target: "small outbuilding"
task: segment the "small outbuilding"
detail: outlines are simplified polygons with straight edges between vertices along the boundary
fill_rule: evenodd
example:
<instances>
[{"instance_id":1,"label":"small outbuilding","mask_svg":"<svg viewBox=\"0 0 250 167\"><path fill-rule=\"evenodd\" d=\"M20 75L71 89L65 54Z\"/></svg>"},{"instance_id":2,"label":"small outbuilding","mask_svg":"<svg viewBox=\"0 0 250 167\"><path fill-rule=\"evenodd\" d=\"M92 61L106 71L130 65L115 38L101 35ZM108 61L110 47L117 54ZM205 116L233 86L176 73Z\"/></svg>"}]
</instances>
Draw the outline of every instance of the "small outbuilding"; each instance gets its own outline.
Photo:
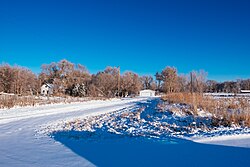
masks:
<instances>
[{"instance_id":1,"label":"small outbuilding","mask_svg":"<svg viewBox=\"0 0 250 167\"><path fill-rule=\"evenodd\" d=\"M155 91L147 89L148 90L141 90L140 92L140 96L143 97L154 97L155 95Z\"/></svg>"},{"instance_id":2,"label":"small outbuilding","mask_svg":"<svg viewBox=\"0 0 250 167\"><path fill-rule=\"evenodd\" d=\"M41 88L41 95L45 96L50 95L54 94L53 93L53 84L50 84L46 83L42 85Z\"/></svg>"},{"instance_id":3,"label":"small outbuilding","mask_svg":"<svg viewBox=\"0 0 250 167\"><path fill-rule=\"evenodd\" d=\"M241 90L241 93L245 93L250 94L250 90Z\"/></svg>"}]
</instances>

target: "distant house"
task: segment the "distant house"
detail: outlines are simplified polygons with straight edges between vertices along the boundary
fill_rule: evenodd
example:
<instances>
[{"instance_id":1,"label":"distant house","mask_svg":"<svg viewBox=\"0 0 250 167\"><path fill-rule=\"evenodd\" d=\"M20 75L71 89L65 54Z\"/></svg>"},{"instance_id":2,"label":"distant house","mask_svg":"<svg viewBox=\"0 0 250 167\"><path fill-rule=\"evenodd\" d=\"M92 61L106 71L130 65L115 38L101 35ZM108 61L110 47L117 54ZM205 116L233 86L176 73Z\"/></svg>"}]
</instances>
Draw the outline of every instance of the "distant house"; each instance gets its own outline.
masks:
<instances>
[{"instance_id":1,"label":"distant house","mask_svg":"<svg viewBox=\"0 0 250 167\"><path fill-rule=\"evenodd\" d=\"M50 95L54 94L53 93L53 84L50 84L46 83L42 85L41 88L41 95L45 96Z\"/></svg>"},{"instance_id":2,"label":"distant house","mask_svg":"<svg viewBox=\"0 0 250 167\"><path fill-rule=\"evenodd\" d=\"M250 95L250 90L241 90L241 93L249 93Z\"/></svg>"},{"instance_id":3,"label":"distant house","mask_svg":"<svg viewBox=\"0 0 250 167\"><path fill-rule=\"evenodd\" d=\"M140 96L143 97L154 97L155 95L155 91L151 90L147 90L149 89L145 90L141 90L140 92Z\"/></svg>"}]
</instances>

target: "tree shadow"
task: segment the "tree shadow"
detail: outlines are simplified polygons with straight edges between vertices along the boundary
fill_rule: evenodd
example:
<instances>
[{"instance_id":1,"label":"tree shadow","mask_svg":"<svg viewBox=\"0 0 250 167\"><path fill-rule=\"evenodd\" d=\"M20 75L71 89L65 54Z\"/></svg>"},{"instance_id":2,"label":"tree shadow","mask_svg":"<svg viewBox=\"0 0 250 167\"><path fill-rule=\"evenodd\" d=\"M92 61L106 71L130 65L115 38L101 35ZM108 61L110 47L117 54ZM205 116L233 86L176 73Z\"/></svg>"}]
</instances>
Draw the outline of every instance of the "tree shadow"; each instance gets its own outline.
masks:
<instances>
[{"instance_id":1,"label":"tree shadow","mask_svg":"<svg viewBox=\"0 0 250 167\"><path fill-rule=\"evenodd\" d=\"M119 135L107 132L90 132L64 131L53 133L53 138L67 147L77 154L89 160L89 161L97 166L104 166L108 167L117 166L122 167L137 166L186 166L199 167L203 166L207 167L216 166L243 166L245 167L250 165L250 161L249 157L250 153L250 149L246 148L231 147L223 146L200 144L185 140L170 137L163 140L155 139L149 139L142 137L127 136Z\"/></svg>"}]
</instances>

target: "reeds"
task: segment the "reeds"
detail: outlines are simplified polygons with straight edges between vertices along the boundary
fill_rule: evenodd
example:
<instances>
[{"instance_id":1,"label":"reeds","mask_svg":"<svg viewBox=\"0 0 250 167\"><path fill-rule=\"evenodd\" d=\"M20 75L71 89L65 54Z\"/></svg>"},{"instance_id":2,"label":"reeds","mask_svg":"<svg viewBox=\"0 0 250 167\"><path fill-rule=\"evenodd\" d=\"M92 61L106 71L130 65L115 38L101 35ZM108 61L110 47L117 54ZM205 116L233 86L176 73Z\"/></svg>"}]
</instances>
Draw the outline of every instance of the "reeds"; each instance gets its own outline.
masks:
<instances>
[{"instance_id":1,"label":"reeds","mask_svg":"<svg viewBox=\"0 0 250 167\"><path fill-rule=\"evenodd\" d=\"M5 94L4 95L0 95L0 109L8 108L6 109L12 108L16 106L21 107L27 106L44 105L49 104L64 103L69 104L67 103L82 102L93 100L107 100L107 98L99 97L83 97L85 98L73 97L66 96L64 97L53 97L35 96L22 96L11 94L12 95Z\"/></svg>"},{"instance_id":2,"label":"reeds","mask_svg":"<svg viewBox=\"0 0 250 167\"><path fill-rule=\"evenodd\" d=\"M198 109L201 109L208 112L212 114L212 124L215 126L221 126L219 125L228 126L235 125L242 126L246 126L250 127L250 99L248 98L241 97L221 98L215 98L211 96L204 96L203 94L179 93L173 93L162 96L162 100L172 103L184 104L189 105L195 116L197 113Z\"/></svg>"}]
</instances>

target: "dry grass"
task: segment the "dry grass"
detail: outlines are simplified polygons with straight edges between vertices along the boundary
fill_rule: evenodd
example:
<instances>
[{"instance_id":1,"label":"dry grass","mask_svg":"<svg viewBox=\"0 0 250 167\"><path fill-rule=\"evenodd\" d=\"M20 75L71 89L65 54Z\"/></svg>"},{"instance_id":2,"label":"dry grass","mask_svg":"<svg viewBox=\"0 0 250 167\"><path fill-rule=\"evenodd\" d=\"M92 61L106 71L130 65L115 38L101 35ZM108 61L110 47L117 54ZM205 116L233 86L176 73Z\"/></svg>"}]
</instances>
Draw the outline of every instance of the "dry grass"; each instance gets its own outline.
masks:
<instances>
[{"instance_id":1,"label":"dry grass","mask_svg":"<svg viewBox=\"0 0 250 167\"><path fill-rule=\"evenodd\" d=\"M48 97L27 96L9 95L0 95L0 109L9 108L7 109L12 108L16 106L22 107L27 106L44 105L48 104L65 103L83 102L93 100L104 100L108 99L106 98L100 97L102 98L96 97L87 97L83 98L73 97L64 96L66 97L52 97L46 98Z\"/></svg>"},{"instance_id":2,"label":"dry grass","mask_svg":"<svg viewBox=\"0 0 250 167\"><path fill-rule=\"evenodd\" d=\"M0 95L0 108L11 108L15 106L29 106L27 105L32 106L32 105L34 106L36 102L34 98L30 97L20 97L17 95Z\"/></svg>"},{"instance_id":3,"label":"dry grass","mask_svg":"<svg viewBox=\"0 0 250 167\"><path fill-rule=\"evenodd\" d=\"M162 99L169 102L169 103L173 103L186 104L190 106L194 114L197 114L197 109L202 109L205 111L210 112L213 116L213 125L218 126L222 125L226 126L230 126L234 124L241 126L246 126L250 127L250 103L249 98L236 98L238 97L230 98L220 98L216 99L210 96L204 96L201 94L179 93L171 93L173 94L168 94L162 97Z\"/></svg>"}]
</instances>

